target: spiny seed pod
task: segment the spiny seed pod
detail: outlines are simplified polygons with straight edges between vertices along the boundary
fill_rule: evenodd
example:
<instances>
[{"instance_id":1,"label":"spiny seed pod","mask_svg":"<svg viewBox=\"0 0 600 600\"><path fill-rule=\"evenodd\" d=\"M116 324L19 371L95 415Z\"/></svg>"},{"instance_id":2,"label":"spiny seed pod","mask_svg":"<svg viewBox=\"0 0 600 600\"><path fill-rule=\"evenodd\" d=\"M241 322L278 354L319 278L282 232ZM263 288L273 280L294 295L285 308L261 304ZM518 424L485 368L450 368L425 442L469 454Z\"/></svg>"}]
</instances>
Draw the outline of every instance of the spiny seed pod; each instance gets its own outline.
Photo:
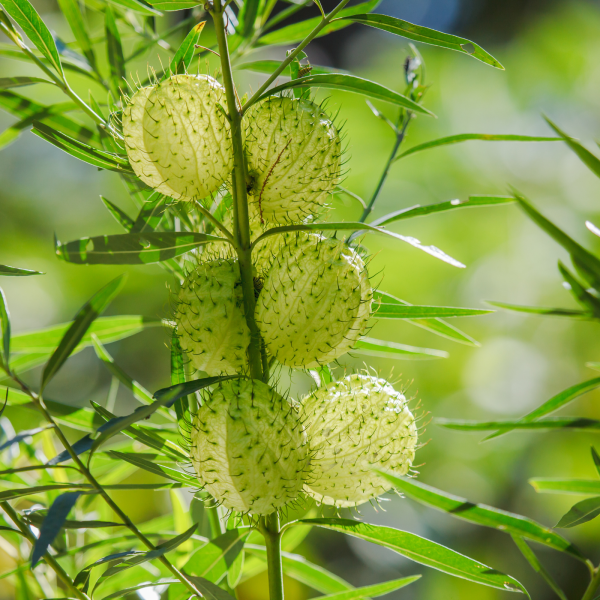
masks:
<instances>
[{"instance_id":1,"label":"spiny seed pod","mask_svg":"<svg viewBox=\"0 0 600 600\"><path fill-rule=\"evenodd\" d=\"M182 349L189 355L192 365L197 369L205 372L210 376L233 374L243 371L246 363L246 350L250 341L250 333L246 323L243 306L243 296L238 262L232 259L218 259L208 262L202 263L188 275L179 292L175 318L179 337Z\"/></svg>"},{"instance_id":2,"label":"spiny seed pod","mask_svg":"<svg viewBox=\"0 0 600 600\"><path fill-rule=\"evenodd\" d=\"M375 498L391 489L391 485L372 471L373 467L393 470L397 474L403 475L408 472L414 459L417 442L417 427L404 395L396 390L385 380L363 374L354 374L313 392L301 402L311 453L311 473L305 486L305 492L321 503L341 507L355 506Z\"/></svg>"},{"instance_id":3,"label":"spiny seed pod","mask_svg":"<svg viewBox=\"0 0 600 600\"><path fill-rule=\"evenodd\" d=\"M123 111L123 131L129 159L135 173L145 184L170 197L183 200L202 199L218 189L233 169L233 155L229 123L217 105L225 102L224 88L209 75L173 75L155 86L142 88L135 93Z\"/></svg>"},{"instance_id":4,"label":"spiny seed pod","mask_svg":"<svg viewBox=\"0 0 600 600\"><path fill-rule=\"evenodd\" d=\"M268 385L256 380L237 379L222 382L204 395L204 403L194 418L190 438L191 442L190 453L192 462L202 485L228 509L258 515L269 514L296 498L301 491L308 462L307 442L297 409Z\"/></svg>"},{"instance_id":5,"label":"spiny seed pod","mask_svg":"<svg viewBox=\"0 0 600 600\"><path fill-rule=\"evenodd\" d=\"M341 241L310 234L300 233L285 236L277 254L273 256L273 262L256 305L255 318L269 353L283 365L298 368L313 368L333 361L350 350L365 329L370 315L373 294L364 263L358 254Z\"/></svg>"},{"instance_id":6,"label":"spiny seed pod","mask_svg":"<svg viewBox=\"0 0 600 600\"><path fill-rule=\"evenodd\" d=\"M316 215L326 202L327 196L339 182L342 151L340 137L336 128L319 106L309 101L284 97L271 97L250 108L245 118L250 200L265 220L276 222L297 222L309 215Z\"/></svg>"}]
</instances>

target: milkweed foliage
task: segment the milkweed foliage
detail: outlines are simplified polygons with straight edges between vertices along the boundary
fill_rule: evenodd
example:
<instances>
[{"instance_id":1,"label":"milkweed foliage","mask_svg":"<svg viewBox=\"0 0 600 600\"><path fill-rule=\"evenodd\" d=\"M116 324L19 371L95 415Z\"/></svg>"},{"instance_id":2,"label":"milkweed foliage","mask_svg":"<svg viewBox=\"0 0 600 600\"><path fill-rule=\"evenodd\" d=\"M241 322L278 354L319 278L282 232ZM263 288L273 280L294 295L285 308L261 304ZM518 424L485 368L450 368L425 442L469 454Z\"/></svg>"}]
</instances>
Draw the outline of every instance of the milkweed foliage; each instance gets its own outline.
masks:
<instances>
[{"instance_id":1,"label":"milkweed foliage","mask_svg":"<svg viewBox=\"0 0 600 600\"><path fill-rule=\"evenodd\" d=\"M2 410L19 406L37 411L36 427L15 433L0 443L3 453L0 534L23 560L9 573L21 597L120 598L150 588L164 599L234 599L238 583L261 570L268 570L270 600L283 599L283 571L297 577L296 561L317 591L348 599L378 596L416 582L420 575L358 589L295 554L282 555L282 532L322 527L384 546L420 564L498 590L528 594L516 578L418 535L341 516L331 508L353 507L396 491L463 519L505 531L560 597L565 597L524 540L536 542L587 563L593 578L583 600L591 600L600 581L599 571L562 535L528 518L462 500L417 481L412 466L419 447L420 415L398 386L370 372L347 374L339 367L344 355L384 355L391 358L439 356L439 352L368 337L370 325L375 319L403 319L456 342L474 344L473 340L442 318L486 314L478 309L411 305L378 288L369 273L369 236L382 235L407 243L456 269L465 266L439 249L388 228L395 221L454 209L516 202L571 254L576 273L559 266L582 310L521 309L593 320L599 319L600 261L543 218L523 196L483 196L391 213L374 221L370 217L392 163L411 153L468 140L509 141L564 141L599 175L599 160L554 126L558 138L462 133L400 151L408 128L433 115L427 106L424 59L413 42L438 46L480 61L482 68L503 66L475 42L377 13L378 0L354 3L342 0L327 13L319 0L155 0L90 1L58 0L75 41L67 45L52 33L28 0L2 0L0 29L37 75L1 78L3 106L20 120L4 143L28 130L64 152L121 180L139 211L135 219L106 199L105 205L124 233L55 242L56 259L83 265L161 265L173 280L173 310L162 322L135 315L101 316L123 285L123 276L104 285L69 322L40 332L12 334L8 301L0 294L1 366L6 380ZM374 28L411 40L410 51L394 89L349 73L309 63L311 41L353 24ZM326 95L331 89L365 96L375 116L388 124L395 143L376 187L367 202L342 186L346 168L343 112L332 114ZM115 380L129 389L141 406L128 415L115 416L112 405L75 408L45 395L46 387L70 356L91 345ZM161 325L171 336L171 385L151 393L114 362L105 345ZM545 419L550 412L600 383L597 378L569 389L518 422L489 424L444 423L460 429L491 429L499 433L530 427L582 427L583 419ZM164 520L135 524L113 498L113 490L170 490L173 510ZM304 398L292 398L279 377L283 369L311 372L317 387ZM42 107L15 92L15 87L52 84L64 94L64 102ZM358 222L330 222L327 212L334 195L346 195L363 208ZM559 526L575 526L599 514L600 503L594 498L574 506ZM170 55L168 63L133 72L132 65L159 46ZM119 483L135 468L155 474L158 484ZM239 70L263 74L256 90L236 86ZM0 265L0 276L40 276L36 271ZM537 489L569 491L573 483L536 481ZM39 384L25 384L23 373L42 365ZM270 47L279 60L257 60L254 51ZM89 94L75 92L72 81L89 83ZM181 501L180 488L194 495L190 509ZM317 5L321 16L306 18L304 9ZM176 14L170 29L161 25L168 12ZM18 444L27 450L19 459L9 450ZM98 520L97 514L113 514L115 520ZM315 502L326 516L315 519Z\"/></svg>"}]
</instances>

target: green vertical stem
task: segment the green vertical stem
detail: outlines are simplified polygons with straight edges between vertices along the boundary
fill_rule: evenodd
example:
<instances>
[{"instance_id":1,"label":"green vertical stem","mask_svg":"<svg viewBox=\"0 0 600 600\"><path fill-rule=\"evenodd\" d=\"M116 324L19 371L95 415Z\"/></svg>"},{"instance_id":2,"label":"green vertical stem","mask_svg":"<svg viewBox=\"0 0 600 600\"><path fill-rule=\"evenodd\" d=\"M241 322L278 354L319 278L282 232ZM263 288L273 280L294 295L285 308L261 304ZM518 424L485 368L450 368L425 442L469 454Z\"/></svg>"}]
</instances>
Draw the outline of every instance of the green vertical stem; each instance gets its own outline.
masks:
<instances>
[{"instance_id":1,"label":"green vertical stem","mask_svg":"<svg viewBox=\"0 0 600 600\"><path fill-rule=\"evenodd\" d=\"M53 556L47 552L42 558L56 574L58 579L62 582L68 591L81 600L89 600L88 596L76 587L73 581ZM28 541L34 546L37 540L27 526L22 522L17 513L7 501L0 502L0 506L21 532Z\"/></svg>"},{"instance_id":2,"label":"green vertical stem","mask_svg":"<svg viewBox=\"0 0 600 600\"><path fill-rule=\"evenodd\" d=\"M600 566L595 569L595 570L591 581L582 598L582 600L593 600L596 596L596 592L600 586Z\"/></svg>"},{"instance_id":3,"label":"green vertical stem","mask_svg":"<svg viewBox=\"0 0 600 600\"><path fill-rule=\"evenodd\" d=\"M284 600L283 573L281 551L281 542L282 534L278 512L276 512L261 519L261 525L260 529L265 539L265 544L267 552L267 558L269 589L269 600Z\"/></svg>"},{"instance_id":4,"label":"green vertical stem","mask_svg":"<svg viewBox=\"0 0 600 600\"><path fill-rule=\"evenodd\" d=\"M261 337L254 316L255 305L256 301L255 297L254 280L251 257L251 240L247 191L246 163L242 132L242 113L236 95L229 53L222 0L216 0L212 11L221 62L221 67L228 107L228 116L231 130L234 159L234 165L232 177L232 187L234 202L234 234L239 263L243 294L245 315L251 338L248 350L248 359L251 378L262 380L263 376L261 357Z\"/></svg>"}]
</instances>

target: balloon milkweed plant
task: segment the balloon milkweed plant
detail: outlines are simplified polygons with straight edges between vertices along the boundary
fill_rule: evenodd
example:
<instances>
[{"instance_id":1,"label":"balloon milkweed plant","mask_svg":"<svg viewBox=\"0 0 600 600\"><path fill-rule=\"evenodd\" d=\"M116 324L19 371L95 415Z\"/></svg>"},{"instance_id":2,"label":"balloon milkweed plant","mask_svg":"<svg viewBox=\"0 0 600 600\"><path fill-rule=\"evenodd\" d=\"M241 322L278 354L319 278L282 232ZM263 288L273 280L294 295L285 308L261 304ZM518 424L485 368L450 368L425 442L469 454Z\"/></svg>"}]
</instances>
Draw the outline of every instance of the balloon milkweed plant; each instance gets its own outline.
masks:
<instances>
[{"instance_id":1,"label":"balloon milkweed plant","mask_svg":"<svg viewBox=\"0 0 600 600\"><path fill-rule=\"evenodd\" d=\"M415 582L420 575L357 589L310 563L281 551L293 549L313 526L368 540L453 576L498 589L526 593L522 585L512 577L432 541L404 531L340 517L340 513L395 490L452 513L456 499L414 481L412 467L419 444L418 418L402 390L370 370L349 373L340 362L349 353L399 358L440 353L367 337L373 319L407 319L431 332L469 345L475 341L439 317L484 314L483 310L413 306L377 288L368 272L368 235L385 235L409 244L457 268L465 266L437 248L387 229L388 224L429 213L510 202L512 197L477 196L467 200L401 210L372 221L371 214L392 164L409 154L466 140L543 141L551 138L469 134L435 140L399 153L409 127L419 118L433 115L423 104L426 88L423 59L412 43L397 82L403 93L351 74L310 64L305 50L314 39L355 23L459 52L499 69L500 63L474 42L374 12L380 1L340 2L326 12L320 1L232 0L123 0L86 2L87 15L75 0L58 0L75 40L68 45L51 32L28 0L1 0L0 28L16 48L10 52L39 69L39 75L1 79L0 106L20 119L16 133L31 127L38 137L96 168L112 171L123 183L140 213L134 218L105 198L103 203L126 232L54 243L57 257L72 264L160 265L173 276L173 313L163 322L171 331L171 386L151 394L117 365L104 345L162 323L139 316L101 316L122 286L123 276L107 284L84 305L71 323L11 336L7 299L0 295L4 411L35 409L44 424L17 434L4 424L1 533L18 561L9 575L21 597L119 598L150 588L169 600L192 598L231 599L240 581L267 569L270 600L283 599L283 573L302 578L329 598L360 598L380 595ZM364 95L375 116L389 125L394 145L376 188L367 203L343 186L347 142L324 94L330 89ZM127 386L141 405L131 414L115 416L113 392L107 404L76 408L46 397L45 388L69 356L91 345L117 382ZM577 551L557 534L526 518L468 504L458 515L576 555ZM173 511L162 520L136 525L112 496L115 489L170 489ZM49 84L63 92L69 102L43 106L13 91L17 87ZM292 398L280 375L283 369L311 373L317 385L306 397ZM356 222L328 221L328 207L342 194L358 204L362 214ZM120 483L132 469L144 469L163 479L158 484ZM255 92L237 87L233 76L240 71L264 74ZM157 44L167 62L147 66L144 80L136 69ZM280 60L251 60L254 50L275 47ZM26 384L22 372L43 365L39 386ZM40 275L35 271L0 265L0 276ZM195 494L189 511L177 489L186 487ZM177 24L163 30L160 19L176 10ZM322 506L324 517L315 519L311 506ZM72 430L85 433L73 442Z\"/></svg>"}]
</instances>

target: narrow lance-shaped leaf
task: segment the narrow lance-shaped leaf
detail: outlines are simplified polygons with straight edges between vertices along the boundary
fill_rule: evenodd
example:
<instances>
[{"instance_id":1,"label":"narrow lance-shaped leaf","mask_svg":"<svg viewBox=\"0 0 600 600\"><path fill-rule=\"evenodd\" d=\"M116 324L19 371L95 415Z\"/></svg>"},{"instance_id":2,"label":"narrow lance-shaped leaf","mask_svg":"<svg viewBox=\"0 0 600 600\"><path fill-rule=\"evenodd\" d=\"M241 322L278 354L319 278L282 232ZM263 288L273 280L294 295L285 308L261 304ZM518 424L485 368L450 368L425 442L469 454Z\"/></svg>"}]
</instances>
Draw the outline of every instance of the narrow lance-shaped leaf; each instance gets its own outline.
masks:
<instances>
[{"instance_id":1,"label":"narrow lance-shaped leaf","mask_svg":"<svg viewBox=\"0 0 600 600\"><path fill-rule=\"evenodd\" d=\"M424 348L420 348L388 341L379 340L368 337L364 337L356 342L351 352L362 355L373 356L383 358L405 360L428 360L442 358L448 358L448 353L440 350Z\"/></svg>"},{"instance_id":2,"label":"narrow lance-shaped leaf","mask_svg":"<svg viewBox=\"0 0 600 600\"><path fill-rule=\"evenodd\" d=\"M124 283L126 277L120 276L108 284L93 296L80 310L46 365L42 376L41 391L47 384L64 363L81 341L92 323L107 307L120 290Z\"/></svg>"},{"instance_id":3,"label":"narrow lance-shaped leaf","mask_svg":"<svg viewBox=\"0 0 600 600\"><path fill-rule=\"evenodd\" d=\"M69 513L75 504L82 492L68 492L57 497L50 508L41 526L40 533L38 538L34 546L31 558L31 567L34 568L37 563L47 551L49 546L53 543Z\"/></svg>"},{"instance_id":4,"label":"narrow lance-shaped leaf","mask_svg":"<svg viewBox=\"0 0 600 600\"><path fill-rule=\"evenodd\" d=\"M13 77L0 77L0 89L7 89L32 85L40 83L45 83L55 85L55 83L49 80L37 77L25 76L17 76Z\"/></svg>"},{"instance_id":5,"label":"narrow lance-shaped leaf","mask_svg":"<svg viewBox=\"0 0 600 600\"><path fill-rule=\"evenodd\" d=\"M505 69L496 59L477 44L467 39L434 30L385 15L375 14L360 14L352 16L340 18L375 28L406 38L416 41L457 51L471 56L489 65L501 69Z\"/></svg>"},{"instance_id":6,"label":"narrow lance-shaped leaf","mask_svg":"<svg viewBox=\"0 0 600 600\"><path fill-rule=\"evenodd\" d=\"M572 318L589 319L594 317L589 311L585 311L570 309L543 307L534 307L510 304L508 303L493 301L487 301L488 304L501 308L518 312L551 316L560 316Z\"/></svg>"},{"instance_id":7,"label":"narrow lance-shaped leaf","mask_svg":"<svg viewBox=\"0 0 600 600\"><path fill-rule=\"evenodd\" d=\"M560 429L583 430L595 430L600 429L600 421L592 419L580 417L550 417L530 422L514 421L500 421L476 422L437 418L434 422L438 425L451 429L462 431L491 431L508 428L523 430L555 430Z\"/></svg>"},{"instance_id":8,"label":"narrow lance-shaped leaf","mask_svg":"<svg viewBox=\"0 0 600 600\"><path fill-rule=\"evenodd\" d=\"M0 276L23 276L40 275L44 273L32 270L13 267L5 265L0 265Z\"/></svg>"},{"instance_id":9,"label":"narrow lance-shaped leaf","mask_svg":"<svg viewBox=\"0 0 600 600\"><path fill-rule=\"evenodd\" d=\"M448 513L452 516L511 534L527 538L559 551L564 552L580 560L585 561L584 557L570 542L546 527L526 517L485 505L472 503L467 500L442 491L412 479L396 476L391 472L375 469L378 474L392 484L398 490L417 501L426 505Z\"/></svg>"},{"instance_id":10,"label":"narrow lance-shaped leaf","mask_svg":"<svg viewBox=\"0 0 600 600\"><path fill-rule=\"evenodd\" d=\"M120 5L126 9L135 11L145 16L149 17L162 16L162 13L156 8L144 0L113 0L114 4Z\"/></svg>"},{"instance_id":11,"label":"narrow lance-shaped leaf","mask_svg":"<svg viewBox=\"0 0 600 600\"><path fill-rule=\"evenodd\" d=\"M474 316L486 315L495 312L490 310L480 309L474 309L451 307L423 306L418 306L412 305L404 306L396 304L381 302L372 316L377 319L404 319L427 318L444 318Z\"/></svg>"},{"instance_id":12,"label":"narrow lance-shaped leaf","mask_svg":"<svg viewBox=\"0 0 600 600\"><path fill-rule=\"evenodd\" d=\"M116 99L120 97L120 89L124 84L124 80L126 76L125 67L125 62L120 35L114 15L113 11L109 3L105 10L105 30L106 36L107 56L110 69L111 81L111 88Z\"/></svg>"},{"instance_id":13,"label":"narrow lance-shaped leaf","mask_svg":"<svg viewBox=\"0 0 600 600\"><path fill-rule=\"evenodd\" d=\"M78 4L76 0L58 0L59 5L62 13L68 22L70 27L81 50L91 66L95 69L96 59L92 44Z\"/></svg>"},{"instance_id":14,"label":"narrow lance-shaped leaf","mask_svg":"<svg viewBox=\"0 0 600 600\"><path fill-rule=\"evenodd\" d=\"M0 287L0 333L2 336L2 359L5 365L9 366L10 362L11 325L10 316L5 295L2 289Z\"/></svg>"},{"instance_id":15,"label":"narrow lance-shaped leaf","mask_svg":"<svg viewBox=\"0 0 600 600\"><path fill-rule=\"evenodd\" d=\"M254 32L254 25L258 15L259 7L261 3L260 0L245 0L242 8L239 14L239 22L238 31L242 37L247 38Z\"/></svg>"},{"instance_id":16,"label":"narrow lance-shaped leaf","mask_svg":"<svg viewBox=\"0 0 600 600\"><path fill-rule=\"evenodd\" d=\"M14 437L3 442L0 446L0 452L11 446L19 443L24 440L44 431L50 428L46 426L33 429L27 430L22 431ZM8 395L6 393L6 398ZM2 411L0 411L1 416Z\"/></svg>"},{"instance_id":17,"label":"narrow lance-shaped leaf","mask_svg":"<svg viewBox=\"0 0 600 600\"><path fill-rule=\"evenodd\" d=\"M512 538L515 543L526 559L535 571L539 573L561 600L568 600L564 593L549 573L540 562L538 558L525 541L517 536L513 535Z\"/></svg>"},{"instance_id":18,"label":"narrow lance-shaped leaf","mask_svg":"<svg viewBox=\"0 0 600 600\"><path fill-rule=\"evenodd\" d=\"M271 74L279 68L281 64L281 61L273 60L261 60L235 65L235 70L247 70L267 74ZM311 64L311 75L320 74L345 73L344 70L335 68ZM289 64L280 74L281 77L291 77L291 72Z\"/></svg>"},{"instance_id":19,"label":"narrow lance-shaped leaf","mask_svg":"<svg viewBox=\"0 0 600 600\"><path fill-rule=\"evenodd\" d=\"M568 285L572 294L576 300L593 318L600 319L600 301L596 297L586 290L584 286L571 274L561 261L558 261L558 268L563 278Z\"/></svg>"},{"instance_id":20,"label":"narrow lance-shaped leaf","mask_svg":"<svg viewBox=\"0 0 600 600\"><path fill-rule=\"evenodd\" d=\"M90 237L65 243L57 242L56 249L56 254L65 261L80 264L147 264L169 260L210 242L228 242L225 238L200 233L182 232L151 232Z\"/></svg>"},{"instance_id":21,"label":"narrow lance-shaped leaf","mask_svg":"<svg viewBox=\"0 0 600 600\"><path fill-rule=\"evenodd\" d=\"M455 144L467 141L490 141L513 142L546 142L561 141L562 138L542 136L532 136L508 134L509 135L485 134L459 134L441 138L420 144L412 147L395 157L394 162L413 154L434 148Z\"/></svg>"},{"instance_id":22,"label":"narrow lance-shaped leaf","mask_svg":"<svg viewBox=\"0 0 600 600\"><path fill-rule=\"evenodd\" d=\"M257 102L267 97L289 89L317 87L327 89L336 89L359 94L394 104L415 112L433 116L433 113L410 99L386 87L366 79L347 74L336 73L332 74L316 74L298 78L270 89L257 99Z\"/></svg>"},{"instance_id":23,"label":"narrow lance-shaped leaf","mask_svg":"<svg viewBox=\"0 0 600 600\"><path fill-rule=\"evenodd\" d=\"M590 521L600 515L600 497L595 497L586 499L575 504L560 520L555 527L560 528L570 528Z\"/></svg>"},{"instance_id":24,"label":"narrow lance-shaped leaf","mask_svg":"<svg viewBox=\"0 0 600 600\"><path fill-rule=\"evenodd\" d=\"M356 537L390 549L416 562L441 571L447 574L504 591L527 593L523 587L518 581L511 577L441 545L411 533L391 528L363 523L345 519L311 519L300 521L314 524L314 525Z\"/></svg>"},{"instance_id":25,"label":"narrow lance-shaped leaf","mask_svg":"<svg viewBox=\"0 0 600 600\"><path fill-rule=\"evenodd\" d=\"M205 25L207 21L202 21L193 27L177 50L169 66L169 73L176 74L186 73L192 62L196 49L195 47L198 43Z\"/></svg>"},{"instance_id":26,"label":"narrow lance-shaped leaf","mask_svg":"<svg viewBox=\"0 0 600 600\"><path fill-rule=\"evenodd\" d=\"M197 478L186 474L176 469L169 467L157 464L142 457L136 454L130 454L114 451L108 451L109 456L116 458L119 461L125 461L139 468L168 479L182 483L187 487L198 488L198 483Z\"/></svg>"},{"instance_id":27,"label":"narrow lance-shaped leaf","mask_svg":"<svg viewBox=\"0 0 600 600\"><path fill-rule=\"evenodd\" d=\"M592 461L593 460L595 467L599 475L600 475L600 456L597 452L593 446L591 448Z\"/></svg>"},{"instance_id":28,"label":"narrow lance-shaped leaf","mask_svg":"<svg viewBox=\"0 0 600 600\"><path fill-rule=\"evenodd\" d=\"M358 600L385 595L392 592L405 587L419 580L422 575L416 575L382 583L363 587L348 591L334 593L319 597L322 600Z\"/></svg>"},{"instance_id":29,"label":"narrow lance-shaped leaf","mask_svg":"<svg viewBox=\"0 0 600 600\"><path fill-rule=\"evenodd\" d=\"M64 75L56 44L52 35L48 28L35 9L28 0L3 0L2 4L7 13L12 17L23 30L36 47L49 61L57 72L60 77L64 79Z\"/></svg>"},{"instance_id":30,"label":"narrow lance-shaped leaf","mask_svg":"<svg viewBox=\"0 0 600 600\"><path fill-rule=\"evenodd\" d=\"M600 481L596 480L572 479L548 478L533 478L528 481L538 493L559 493L583 495L600 495Z\"/></svg>"},{"instance_id":31,"label":"narrow lance-shaped leaf","mask_svg":"<svg viewBox=\"0 0 600 600\"><path fill-rule=\"evenodd\" d=\"M109 200L102 196L100 196L101 200L118 223L129 233L135 221L132 219L123 211L117 206Z\"/></svg>"},{"instance_id":32,"label":"narrow lance-shaped leaf","mask_svg":"<svg viewBox=\"0 0 600 600\"><path fill-rule=\"evenodd\" d=\"M165 212L169 198L161 194L154 192L144 204L130 230L130 233L134 233L153 232L159 225Z\"/></svg>"},{"instance_id":33,"label":"narrow lance-shaped leaf","mask_svg":"<svg viewBox=\"0 0 600 600\"><path fill-rule=\"evenodd\" d=\"M172 385L177 385L185 383L185 373L183 353L176 329L174 328L171 339L171 381ZM186 411L188 410L189 404L187 396L184 396L175 402L174 406L177 416L178 421L181 422L185 417Z\"/></svg>"}]
</instances>

